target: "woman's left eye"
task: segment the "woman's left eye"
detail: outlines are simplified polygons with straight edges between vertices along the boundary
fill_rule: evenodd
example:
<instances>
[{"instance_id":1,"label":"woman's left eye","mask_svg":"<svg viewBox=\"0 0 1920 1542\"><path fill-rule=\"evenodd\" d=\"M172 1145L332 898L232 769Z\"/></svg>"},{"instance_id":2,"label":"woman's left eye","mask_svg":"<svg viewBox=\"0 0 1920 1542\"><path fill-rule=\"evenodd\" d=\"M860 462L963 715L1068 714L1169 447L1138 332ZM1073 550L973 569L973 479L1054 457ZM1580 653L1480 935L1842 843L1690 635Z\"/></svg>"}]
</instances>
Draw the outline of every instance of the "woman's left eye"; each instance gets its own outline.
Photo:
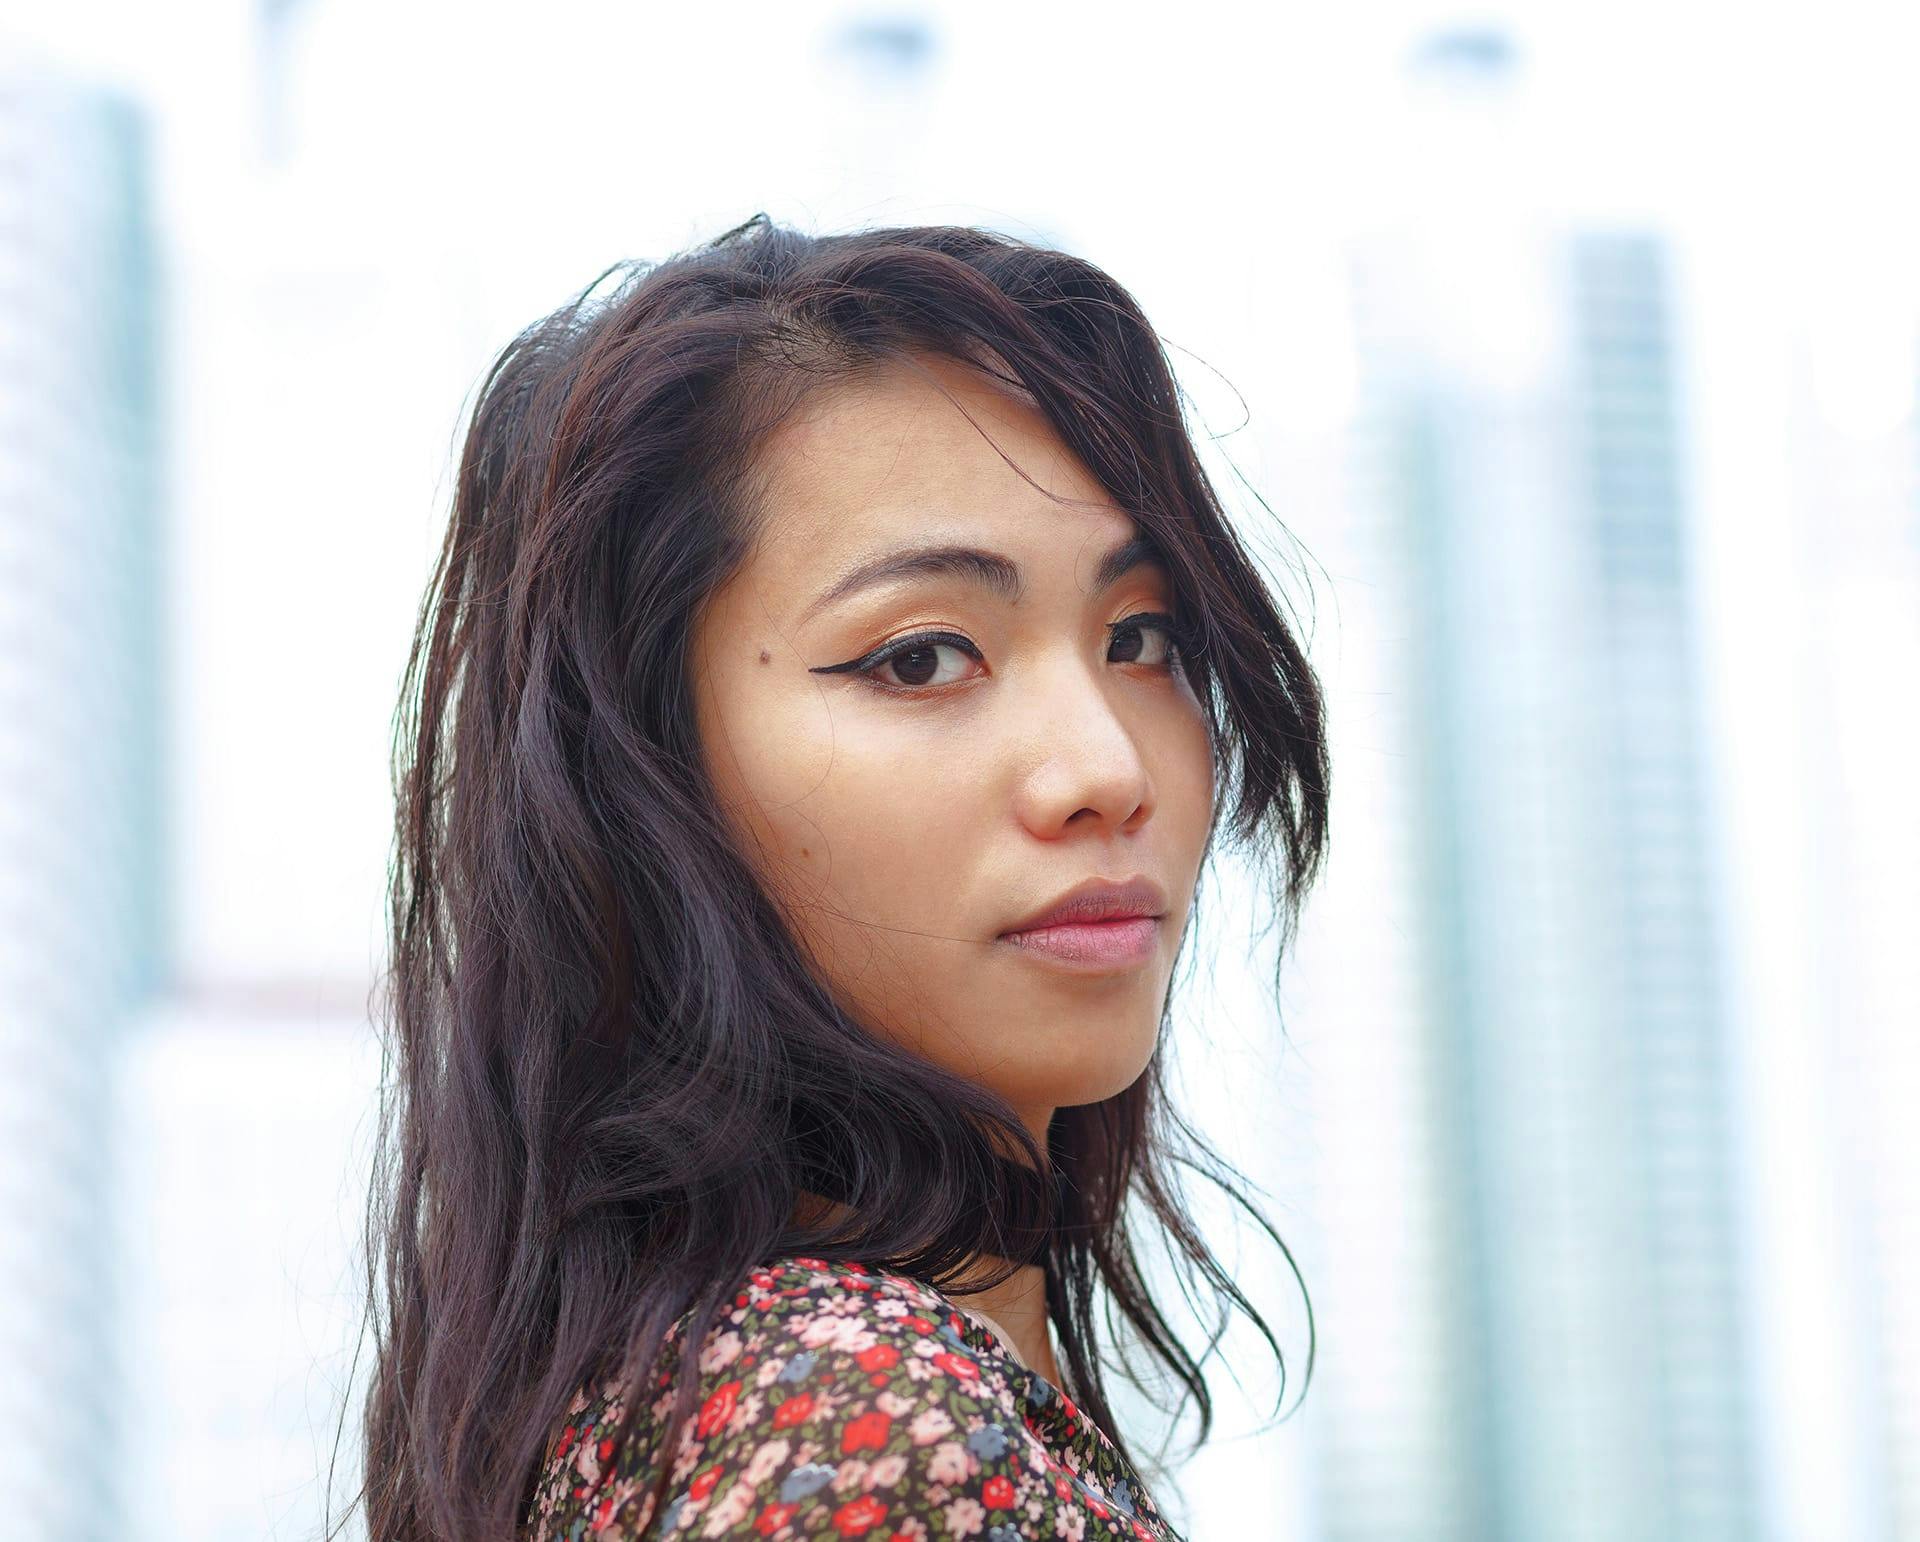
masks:
<instances>
[{"instance_id":1,"label":"woman's left eye","mask_svg":"<svg viewBox=\"0 0 1920 1542\"><path fill-rule=\"evenodd\" d=\"M1117 643L1147 633L1157 633L1161 640L1158 656L1143 659L1136 654L1120 661L1129 662L1143 662L1171 667L1181 662L1179 626L1171 615L1157 612L1135 613L1109 628ZM1149 647L1146 651L1151 656L1154 651Z\"/></svg>"}]
</instances>

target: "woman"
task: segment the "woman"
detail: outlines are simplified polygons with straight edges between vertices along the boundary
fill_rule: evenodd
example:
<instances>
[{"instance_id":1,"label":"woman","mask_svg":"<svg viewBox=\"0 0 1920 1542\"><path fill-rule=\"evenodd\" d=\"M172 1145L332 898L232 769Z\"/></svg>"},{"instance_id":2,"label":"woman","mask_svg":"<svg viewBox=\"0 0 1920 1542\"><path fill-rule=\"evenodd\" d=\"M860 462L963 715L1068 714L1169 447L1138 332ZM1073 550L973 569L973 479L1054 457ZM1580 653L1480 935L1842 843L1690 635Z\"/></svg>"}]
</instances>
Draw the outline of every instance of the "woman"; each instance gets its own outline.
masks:
<instances>
[{"instance_id":1,"label":"woman","mask_svg":"<svg viewBox=\"0 0 1920 1542\"><path fill-rule=\"evenodd\" d=\"M1246 1204L1163 1097L1161 1041L1174 967L1219 818L1272 875L1284 946L1325 843L1328 774L1319 685L1197 464L1162 348L1129 294L1088 261L970 228L899 228L812 239L756 217L703 248L599 282L505 350L473 410L448 531L409 662L398 740L389 1092L369 1239L382 1315L366 1417L366 1512L371 1542L528 1537L1173 1537L1111 1415L1102 1373L1095 1288L1212 1420L1207 1380L1155 1305L1135 1252L1144 1209L1183 1263L1274 1338L1190 1225L1170 1164L1197 1166Z\"/></svg>"}]
</instances>

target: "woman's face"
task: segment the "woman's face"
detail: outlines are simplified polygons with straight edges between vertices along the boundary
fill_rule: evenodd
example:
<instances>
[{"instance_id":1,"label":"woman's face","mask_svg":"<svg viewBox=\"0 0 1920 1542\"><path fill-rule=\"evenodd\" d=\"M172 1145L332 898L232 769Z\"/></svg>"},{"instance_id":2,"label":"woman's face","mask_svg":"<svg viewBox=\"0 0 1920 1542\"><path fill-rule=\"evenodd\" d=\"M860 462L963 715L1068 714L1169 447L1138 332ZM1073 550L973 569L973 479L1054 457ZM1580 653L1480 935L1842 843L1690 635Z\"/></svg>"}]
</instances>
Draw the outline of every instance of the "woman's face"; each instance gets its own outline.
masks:
<instances>
[{"instance_id":1,"label":"woman's face","mask_svg":"<svg viewBox=\"0 0 1920 1542\"><path fill-rule=\"evenodd\" d=\"M980 424L978 429L933 384L902 366L816 396L765 446L766 524L750 559L701 611L693 636L694 690L702 746L727 817L819 974L862 1024L1006 1096L1043 1145L1053 1109L1103 1100L1132 1084L1150 1058L1212 817L1213 766L1202 709L1163 632L1126 618L1174 609L1165 572L1148 560L1095 587L1102 557L1140 533L1036 411L967 366L932 357L924 362ZM1165 899L1135 958L1070 963L1001 935L1089 878L1148 879ZM852 585L867 563L937 546L993 554ZM866 666L822 672L929 631L944 634ZM1081 502L1059 505L1021 478L1000 451L1049 492Z\"/></svg>"}]
</instances>

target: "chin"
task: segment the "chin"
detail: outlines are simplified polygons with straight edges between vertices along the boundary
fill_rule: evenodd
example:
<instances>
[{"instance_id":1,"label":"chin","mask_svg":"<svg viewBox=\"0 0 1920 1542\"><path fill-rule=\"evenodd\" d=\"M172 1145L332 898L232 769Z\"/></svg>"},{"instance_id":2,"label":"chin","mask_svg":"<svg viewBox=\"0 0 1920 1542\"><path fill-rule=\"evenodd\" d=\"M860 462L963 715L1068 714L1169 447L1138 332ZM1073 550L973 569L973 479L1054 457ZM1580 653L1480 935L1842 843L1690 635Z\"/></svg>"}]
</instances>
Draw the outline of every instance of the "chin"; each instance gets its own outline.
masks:
<instances>
[{"instance_id":1,"label":"chin","mask_svg":"<svg viewBox=\"0 0 1920 1542\"><path fill-rule=\"evenodd\" d=\"M1136 1054L1068 1067L1060 1067L1054 1076L1036 1075L1024 1081L1020 1087L996 1087L1018 1106L1073 1107L1102 1102L1121 1094L1134 1084L1147 1069L1154 1045L1150 1041Z\"/></svg>"}]
</instances>

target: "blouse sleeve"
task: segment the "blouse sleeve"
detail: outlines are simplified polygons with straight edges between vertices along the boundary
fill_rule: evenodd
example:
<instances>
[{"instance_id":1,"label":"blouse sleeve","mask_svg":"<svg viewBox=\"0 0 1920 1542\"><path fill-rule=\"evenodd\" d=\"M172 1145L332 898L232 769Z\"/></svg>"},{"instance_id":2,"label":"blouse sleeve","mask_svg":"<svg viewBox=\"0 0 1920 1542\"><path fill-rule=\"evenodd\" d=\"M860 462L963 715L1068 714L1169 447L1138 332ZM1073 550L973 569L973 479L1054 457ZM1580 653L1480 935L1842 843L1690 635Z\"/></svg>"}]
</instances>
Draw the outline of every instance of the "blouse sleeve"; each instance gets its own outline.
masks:
<instances>
[{"instance_id":1,"label":"blouse sleeve","mask_svg":"<svg viewBox=\"0 0 1920 1542\"><path fill-rule=\"evenodd\" d=\"M676 1444L664 1511L651 1536L711 1539L834 1539L1007 1542L1083 1535L1093 1511L1060 1517L1085 1503L1067 1471L1025 1422L1016 1381L1022 1371L1002 1354L974 1350L940 1317L876 1280L865 1290L850 1289L749 1307L709 1337L702 1354L702 1399ZM592 1461L613 1463L613 1477L588 1500L582 1538L624 1542L639 1537L651 1512L652 1453L628 1463L604 1441ZM549 1496L547 1537L574 1535Z\"/></svg>"}]
</instances>

